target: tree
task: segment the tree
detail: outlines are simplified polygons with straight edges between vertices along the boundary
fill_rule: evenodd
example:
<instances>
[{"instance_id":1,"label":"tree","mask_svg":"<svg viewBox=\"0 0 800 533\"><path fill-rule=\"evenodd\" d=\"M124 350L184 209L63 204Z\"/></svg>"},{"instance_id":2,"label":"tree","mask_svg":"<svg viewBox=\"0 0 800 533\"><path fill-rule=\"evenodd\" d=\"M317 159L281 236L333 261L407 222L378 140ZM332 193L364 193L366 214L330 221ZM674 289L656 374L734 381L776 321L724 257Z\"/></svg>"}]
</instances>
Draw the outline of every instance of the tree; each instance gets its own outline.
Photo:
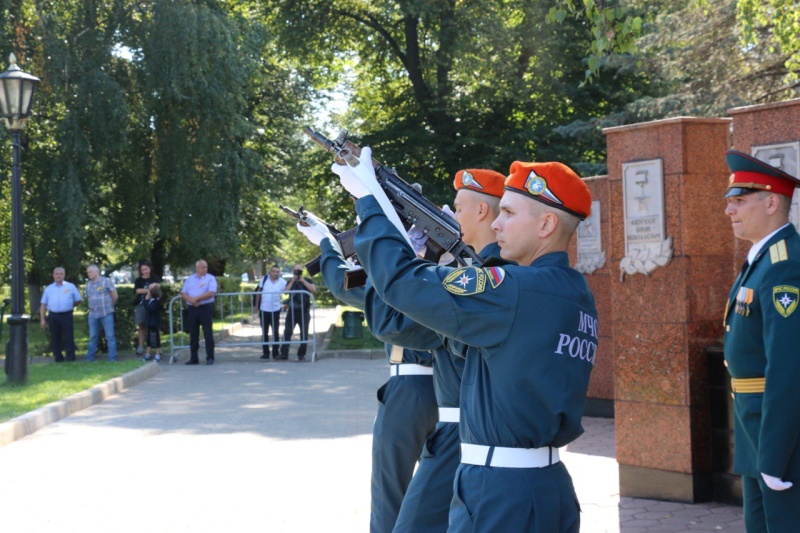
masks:
<instances>
[{"instance_id":1,"label":"tree","mask_svg":"<svg viewBox=\"0 0 800 533\"><path fill-rule=\"evenodd\" d=\"M158 273L167 261L176 267L192 264L201 255L220 267L254 243L241 243L241 236L251 235L249 225L262 223L247 216L261 201L262 194L282 195L287 183L286 145L297 141L296 121L305 112L309 89L302 72L275 54L274 40L267 27L254 16L251 2L180 0L172 2L119 0L18 0L0 3L4 39L0 48L16 50L26 68L42 78L24 162L26 235L31 282L37 285L48 281L52 266L63 265L71 276L77 276L84 261L106 262L108 249L118 250L131 261L151 256ZM277 246L278 234L262 246ZM0 265L0 277L7 276L4 265Z\"/></svg>"},{"instance_id":2,"label":"tree","mask_svg":"<svg viewBox=\"0 0 800 533\"><path fill-rule=\"evenodd\" d=\"M364 2L307 0L293 3L266 2L284 24L283 45L307 60L349 63L355 75L353 80L344 80L351 96L349 113L335 120L353 127L358 141L373 146L377 159L397 167L409 180L423 182L426 196L443 203L453 195L450 185L454 171L467 167L487 167L505 171L513 160L552 157L590 170L602 165L604 153L602 134L595 128L590 139L564 141L554 132L555 127L588 116L601 116L651 90L647 80L634 66L611 67L604 81L582 89L584 51L591 37L589 24L579 19L568 19L559 27L545 23L547 8L536 2L521 0L498 3L485 0L466 2Z\"/></svg>"}]
</instances>

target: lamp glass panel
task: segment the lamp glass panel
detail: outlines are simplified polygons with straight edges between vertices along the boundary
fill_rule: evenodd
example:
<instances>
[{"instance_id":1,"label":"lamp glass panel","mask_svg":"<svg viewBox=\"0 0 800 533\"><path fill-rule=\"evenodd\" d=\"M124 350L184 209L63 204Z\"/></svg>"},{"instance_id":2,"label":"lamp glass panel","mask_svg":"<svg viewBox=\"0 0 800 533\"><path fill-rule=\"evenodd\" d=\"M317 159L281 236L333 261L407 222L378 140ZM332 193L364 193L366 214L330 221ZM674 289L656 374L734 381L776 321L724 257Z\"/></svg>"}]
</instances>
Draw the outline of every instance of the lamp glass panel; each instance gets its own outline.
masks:
<instances>
[{"instance_id":1,"label":"lamp glass panel","mask_svg":"<svg viewBox=\"0 0 800 533\"><path fill-rule=\"evenodd\" d=\"M6 79L0 79L0 113L4 116L9 115L8 102L8 96L6 89Z\"/></svg>"},{"instance_id":2,"label":"lamp glass panel","mask_svg":"<svg viewBox=\"0 0 800 533\"><path fill-rule=\"evenodd\" d=\"M19 106L20 104L20 90L21 80L15 79L7 79L5 82L7 98L7 103L9 107L7 114L14 116L18 116L20 112Z\"/></svg>"},{"instance_id":3,"label":"lamp glass panel","mask_svg":"<svg viewBox=\"0 0 800 533\"><path fill-rule=\"evenodd\" d=\"M31 101L35 88L35 84L31 81L24 81L23 84L23 89L21 110L22 116L28 116L30 109Z\"/></svg>"}]
</instances>

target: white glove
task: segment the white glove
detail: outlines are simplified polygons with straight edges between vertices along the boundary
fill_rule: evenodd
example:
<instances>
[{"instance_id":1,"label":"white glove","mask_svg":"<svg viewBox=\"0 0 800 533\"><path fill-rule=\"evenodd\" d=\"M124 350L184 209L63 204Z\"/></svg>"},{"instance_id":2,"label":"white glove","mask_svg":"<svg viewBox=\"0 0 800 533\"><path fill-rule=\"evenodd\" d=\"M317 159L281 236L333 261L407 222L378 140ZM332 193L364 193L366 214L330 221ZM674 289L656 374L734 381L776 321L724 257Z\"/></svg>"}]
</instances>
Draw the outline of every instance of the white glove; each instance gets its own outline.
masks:
<instances>
[{"instance_id":1,"label":"white glove","mask_svg":"<svg viewBox=\"0 0 800 533\"><path fill-rule=\"evenodd\" d=\"M763 478L766 485L771 489L775 491L782 491L790 488L793 486L793 482L784 481L779 478L775 477L762 473L761 474L762 478Z\"/></svg>"},{"instance_id":2,"label":"white glove","mask_svg":"<svg viewBox=\"0 0 800 533\"><path fill-rule=\"evenodd\" d=\"M340 165L336 163L332 165L331 170L340 177L340 183L350 194L356 198L360 198L372 194L370 190L370 184L378 185L372 161L371 152L371 147L363 147L359 159L360 164L355 167L351 167L348 165Z\"/></svg>"},{"instance_id":3,"label":"white glove","mask_svg":"<svg viewBox=\"0 0 800 533\"><path fill-rule=\"evenodd\" d=\"M408 232L408 236L411 242L415 252L419 255L422 251L424 253L425 246L427 241L429 237L420 229L413 225Z\"/></svg>"},{"instance_id":4,"label":"white glove","mask_svg":"<svg viewBox=\"0 0 800 533\"><path fill-rule=\"evenodd\" d=\"M442 208L442 212L446 214L455 220L455 215L451 209L446 203Z\"/></svg>"},{"instance_id":5,"label":"white glove","mask_svg":"<svg viewBox=\"0 0 800 533\"><path fill-rule=\"evenodd\" d=\"M451 263L455 261L455 257L449 252L445 252L439 259L438 264L440 266L447 266L451 264Z\"/></svg>"},{"instance_id":6,"label":"white glove","mask_svg":"<svg viewBox=\"0 0 800 533\"><path fill-rule=\"evenodd\" d=\"M332 237L325 227L326 232L320 231L317 226L305 226L298 222L297 225L297 229L306 236L311 243L315 245L319 246L322 240Z\"/></svg>"},{"instance_id":7,"label":"white glove","mask_svg":"<svg viewBox=\"0 0 800 533\"><path fill-rule=\"evenodd\" d=\"M341 185L354 197L358 199L371 194L358 177L348 165L340 165L336 163L333 163L331 170L339 176Z\"/></svg>"}]
</instances>

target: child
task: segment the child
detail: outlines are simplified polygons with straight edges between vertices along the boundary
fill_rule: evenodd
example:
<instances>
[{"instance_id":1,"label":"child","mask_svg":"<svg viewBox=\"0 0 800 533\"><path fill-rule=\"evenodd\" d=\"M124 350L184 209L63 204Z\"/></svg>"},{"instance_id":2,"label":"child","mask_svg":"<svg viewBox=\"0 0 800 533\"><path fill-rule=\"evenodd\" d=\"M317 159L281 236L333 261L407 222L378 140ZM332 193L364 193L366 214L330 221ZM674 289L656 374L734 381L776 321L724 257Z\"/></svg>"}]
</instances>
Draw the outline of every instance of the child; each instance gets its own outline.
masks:
<instances>
[{"instance_id":1,"label":"child","mask_svg":"<svg viewBox=\"0 0 800 533\"><path fill-rule=\"evenodd\" d=\"M160 298L161 292L159 283L153 283L149 285L147 294L145 296L144 306L146 310L146 354L143 361L149 361L153 360L158 363L161 359L160 331L162 304ZM151 357L151 348L155 348L155 357Z\"/></svg>"}]
</instances>

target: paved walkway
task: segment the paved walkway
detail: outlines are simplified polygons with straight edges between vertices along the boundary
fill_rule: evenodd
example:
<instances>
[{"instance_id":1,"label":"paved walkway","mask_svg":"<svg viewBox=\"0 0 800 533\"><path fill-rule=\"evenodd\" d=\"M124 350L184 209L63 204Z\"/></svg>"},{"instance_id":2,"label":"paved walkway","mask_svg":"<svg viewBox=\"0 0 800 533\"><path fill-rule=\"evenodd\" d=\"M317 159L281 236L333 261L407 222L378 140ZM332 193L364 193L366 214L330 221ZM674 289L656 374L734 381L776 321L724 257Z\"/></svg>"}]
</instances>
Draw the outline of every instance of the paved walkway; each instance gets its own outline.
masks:
<instances>
[{"instance_id":1,"label":"paved walkway","mask_svg":"<svg viewBox=\"0 0 800 533\"><path fill-rule=\"evenodd\" d=\"M375 390L388 378L385 360L320 357L316 363L273 363L258 360L260 349L219 347L215 366L161 365L161 372L148 380L0 449L0 531L11 533L176 532L359 532L368 530L371 426L376 410ZM586 418L584 435L561 456L573 475L583 511L581 532L744 532L740 508L715 504L692 505L619 497L613 419Z\"/></svg>"}]
</instances>

